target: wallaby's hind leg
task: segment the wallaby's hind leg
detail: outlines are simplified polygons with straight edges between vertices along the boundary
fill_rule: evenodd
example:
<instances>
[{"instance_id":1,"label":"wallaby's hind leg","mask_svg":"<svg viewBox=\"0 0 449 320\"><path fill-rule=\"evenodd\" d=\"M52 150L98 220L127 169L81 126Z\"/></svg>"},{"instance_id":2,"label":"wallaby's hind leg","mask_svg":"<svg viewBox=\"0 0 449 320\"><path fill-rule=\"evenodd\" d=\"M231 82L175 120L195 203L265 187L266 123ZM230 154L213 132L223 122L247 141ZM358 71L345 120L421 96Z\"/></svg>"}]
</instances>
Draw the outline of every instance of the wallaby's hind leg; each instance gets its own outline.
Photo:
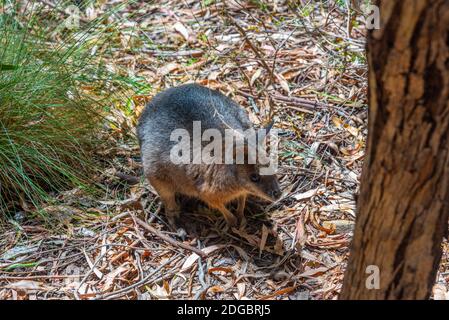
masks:
<instances>
[{"instance_id":1,"label":"wallaby's hind leg","mask_svg":"<svg viewBox=\"0 0 449 320\"><path fill-rule=\"evenodd\" d=\"M170 183L153 177L149 177L148 179L150 183L158 193L165 207L165 211L169 224L173 227L175 227L175 219L179 217L181 209L179 205L176 201L174 189L173 185Z\"/></svg>"}]
</instances>

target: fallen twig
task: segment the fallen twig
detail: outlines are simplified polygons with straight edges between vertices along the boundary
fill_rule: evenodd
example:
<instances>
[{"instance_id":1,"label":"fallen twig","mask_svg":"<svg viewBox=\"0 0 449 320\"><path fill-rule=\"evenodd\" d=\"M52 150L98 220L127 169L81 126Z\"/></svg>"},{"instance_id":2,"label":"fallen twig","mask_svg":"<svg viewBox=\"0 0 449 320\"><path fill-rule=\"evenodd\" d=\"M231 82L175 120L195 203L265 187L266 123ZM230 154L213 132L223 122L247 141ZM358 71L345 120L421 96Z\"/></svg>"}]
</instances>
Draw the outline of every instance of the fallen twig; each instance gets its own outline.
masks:
<instances>
[{"instance_id":1,"label":"fallen twig","mask_svg":"<svg viewBox=\"0 0 449 320\"><path fill-rule=\"evenodd\" d=\"M135 176L133 176L119 172L118 172L114 174L116 175L115 176L120 179L126 182L131 185L134 185L139 183L140 182L140 178Z\"/></svg>"},{"instance_id":2,"label":"fallen twig","mask_svg":"<svg viewBox=\"0 0 449 320\"><path fill-rule=\"evenodd\" d=\"M178 241L162 233L158 230L152 227L145 222L138 218L134 216L132 216L133 220L148 231L165 241L171 244L176 246L193 252L197 254L202 258L206 258L207 256L203 251L187 244Z\"/></svg>"},{"instance_id":3,"label":"fallen twig","mask_svg":"<svg viewBox=\"0 0 449 320\"><path fill-rule=\"evenodd\" d=\"M129 286L107 294L100 294L95 297L98 299L116 299L120 297L129 293L136 288L141 287L141 286L160 281L158 278L154 279L150 279L150 278L167 265L172 262L179 258L179 254L176 254L176 255L166 261L157 268L151 272L144 278L137 282ZM171 275L172 274L166 274L164 277Z\"/></svg>"}]
</instances>

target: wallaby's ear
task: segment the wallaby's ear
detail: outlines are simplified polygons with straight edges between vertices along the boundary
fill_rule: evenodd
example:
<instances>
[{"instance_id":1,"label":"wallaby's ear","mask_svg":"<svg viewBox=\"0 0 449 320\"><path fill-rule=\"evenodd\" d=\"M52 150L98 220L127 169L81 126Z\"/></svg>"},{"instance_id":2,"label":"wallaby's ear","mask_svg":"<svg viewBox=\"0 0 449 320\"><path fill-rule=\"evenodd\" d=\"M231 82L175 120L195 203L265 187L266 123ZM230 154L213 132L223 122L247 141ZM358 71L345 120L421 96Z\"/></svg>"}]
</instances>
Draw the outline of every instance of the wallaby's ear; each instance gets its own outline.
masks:
<instances>
[{"instance_id":1,"label":"wallaby's ear","mask_svg":"<svg viewBox=\"0 0 449 320\"><path fill-rule=\"evenodd\" d=\"M274 124L274 121L272 121L265 126L264 126L262 130L263 130L261 135L257 134L256 137L257 146L258 145L263 145L266 141L269 134Z\"/></svg>"}]
</instances>

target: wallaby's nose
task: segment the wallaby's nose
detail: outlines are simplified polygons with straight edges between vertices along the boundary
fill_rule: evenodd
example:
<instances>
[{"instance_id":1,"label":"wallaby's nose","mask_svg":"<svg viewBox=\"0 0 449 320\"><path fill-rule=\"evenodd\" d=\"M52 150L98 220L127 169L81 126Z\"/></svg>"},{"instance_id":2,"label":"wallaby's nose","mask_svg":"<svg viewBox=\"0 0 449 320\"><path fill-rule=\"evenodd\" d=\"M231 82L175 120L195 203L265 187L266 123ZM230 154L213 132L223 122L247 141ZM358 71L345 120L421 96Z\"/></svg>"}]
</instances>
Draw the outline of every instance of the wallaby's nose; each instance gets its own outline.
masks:
<instances>
[{"instance_id":1,"label":"wallaby's nose","mask_svg":"<svg viewBox=\"0 0 449 320\"><path fill-rule=\"evenodd\" d=\"M273 190L271 193L271 194L274 199L278 199L281 195L282 194L280 190Z\"/></svg>"}]
</instances>

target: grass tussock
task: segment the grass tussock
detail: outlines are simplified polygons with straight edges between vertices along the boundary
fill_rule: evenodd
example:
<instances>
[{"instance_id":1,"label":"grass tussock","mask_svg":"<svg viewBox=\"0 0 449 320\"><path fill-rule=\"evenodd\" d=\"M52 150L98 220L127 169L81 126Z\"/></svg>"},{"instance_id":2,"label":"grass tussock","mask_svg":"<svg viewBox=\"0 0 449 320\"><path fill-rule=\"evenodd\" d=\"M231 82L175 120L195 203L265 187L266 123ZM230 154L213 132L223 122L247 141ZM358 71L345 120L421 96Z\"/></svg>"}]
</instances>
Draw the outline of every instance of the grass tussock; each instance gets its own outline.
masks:
<instances>
[{"instance_id":1,"label":"grass tussock","mask_svg":"<svg viewBox=\"0 0 449 320\"><path fill-rule=\"evenodd\" d=\"M50 191L62 190L78 185L85 185L89 175L95 169L93 165L91 151L98 142L95 137L101 123L103 110L110 105L112 97L111 92L117 92L117 88L113 88L113 76L102 63L101 55L106 54L107 34L102 29L92 27L96 22L75 32L67 32L57 37L50 31L56 25L48 21L42 21L42 12L37 12L38 9L17 8L6 2L0 2L0 213L10 213L29 205L36 206L43 200L47 199ZM39 20L35 17L40 14Z\"/></svg>"}]
</instances>

